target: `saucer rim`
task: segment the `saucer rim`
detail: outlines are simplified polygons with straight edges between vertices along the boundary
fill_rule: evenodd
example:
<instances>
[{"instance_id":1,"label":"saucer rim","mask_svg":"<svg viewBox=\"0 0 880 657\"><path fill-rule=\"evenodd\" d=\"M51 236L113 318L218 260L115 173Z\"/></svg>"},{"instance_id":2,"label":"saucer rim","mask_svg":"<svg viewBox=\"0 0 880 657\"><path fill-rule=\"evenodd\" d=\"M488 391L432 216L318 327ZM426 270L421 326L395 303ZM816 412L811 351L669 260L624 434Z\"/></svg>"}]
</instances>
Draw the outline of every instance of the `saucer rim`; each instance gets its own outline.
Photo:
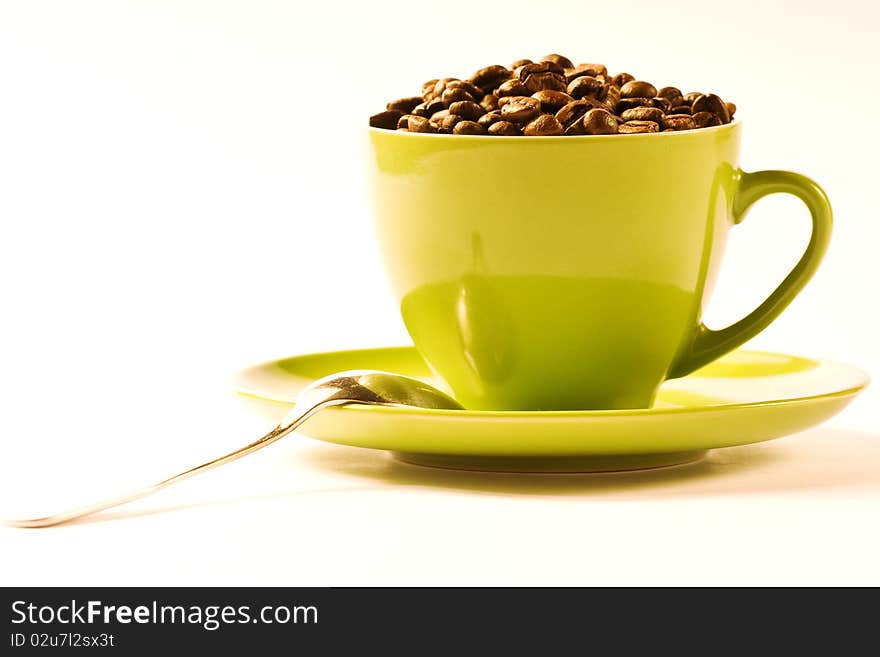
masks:
<instances>
[{"instance_id":1,"label":"saucer rim","mask_svg":"<svg viewBox=\"0 0 880 657\"><path fill-rule=\"evenodd\" d=\"M734 351L769 356L783 356L803 358L852 370L861 380L858 384L845 389L809 395L754 401L696 406L683 406L655 408L559 410L530 410L428 409L405 406L387 406L351 404L330 409L336 412L360 412L383 413L391 415L421 415L462 420L481 418L536 420L622 416L632 417L714 412L725 410L790 405L823 399L842 398L858 395L871 384L870 376L862 369L852 365L828 359L812 358L789 353L750 349L738 349ZM373 351L404 350L418 353L414 346L398 345L306 353L271 359L239 370L235 378L237 393L243 396L291 405L295 402L287 399L279 399L245 385L245 376L251 371L277 367L280 362L306 357L317 358L324 356Z\"/></svg>"}]
</instances>

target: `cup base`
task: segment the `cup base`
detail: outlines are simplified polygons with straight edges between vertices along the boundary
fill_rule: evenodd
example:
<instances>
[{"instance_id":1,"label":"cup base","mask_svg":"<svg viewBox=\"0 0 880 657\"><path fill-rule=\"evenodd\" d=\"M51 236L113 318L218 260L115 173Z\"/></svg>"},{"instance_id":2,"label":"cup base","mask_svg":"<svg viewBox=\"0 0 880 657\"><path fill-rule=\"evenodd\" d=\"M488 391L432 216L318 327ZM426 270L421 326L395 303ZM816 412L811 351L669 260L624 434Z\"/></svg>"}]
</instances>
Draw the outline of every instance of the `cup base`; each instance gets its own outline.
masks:
<instances>
[{"instance_id":1,"label":"cup base","mask_svg":"<svg viewBox=\"0 0 880 657\"><path fill-rule=\"evenodd\" d=\"M678 452L651 454L632 454L564 457L524 456L501 457L495 456L430 454L403 452L393 452L394 458L405 463L418 466L469 471L523 473L602 473L634 471L691 464L703 459L708 450L695 450Z\"/></svg>"}]
</instances>

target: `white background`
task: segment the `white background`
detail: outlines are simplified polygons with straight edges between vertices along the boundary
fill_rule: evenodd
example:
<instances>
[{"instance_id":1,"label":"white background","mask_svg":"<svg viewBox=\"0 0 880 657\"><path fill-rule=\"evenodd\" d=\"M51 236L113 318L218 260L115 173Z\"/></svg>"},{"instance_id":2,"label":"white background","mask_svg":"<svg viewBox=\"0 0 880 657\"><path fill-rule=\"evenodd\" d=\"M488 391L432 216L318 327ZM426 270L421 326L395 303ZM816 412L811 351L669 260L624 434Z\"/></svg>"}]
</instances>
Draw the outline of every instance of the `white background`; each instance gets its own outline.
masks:
<instances>
[{"instance_id":1,"label":"white background","mask_svg":"<svg viewBox=\"0 0 880 657\"><path fill-rule=\"evenodd\" d=\"M877 10L863 0L712 3L456 2L434 3L158 2L3 2L0 6L0 442L0 516L46 511L139 482L248 440L282 410L249 405L230 393L231 376L244 365L297 352L408 343L385 282L373 239L363 174L365 119L391 98L417 93L422 80L555 51L664 85L716 91L737 104L744 126L743 169L789 168L818 179L831 198L837 223L828 256L811 285L752 346L844 361L880 373L877 291L880 272L876 158L880 151ZM502 478L491 482L396 470L382 456L295 439L138 508L164 511L42 532L0 531L0 584L693 583L880 583L876 562L880 388L874 386L825 429L718 457L694 481L622 479L621 487L548 483L537 488ZM797 200L775 197L761 202L733 235L707 323L721 326L747 313L783 277L806 245L809 219ZM244 562L266 548L257 565Z\"/></svg>"}]
</instances>

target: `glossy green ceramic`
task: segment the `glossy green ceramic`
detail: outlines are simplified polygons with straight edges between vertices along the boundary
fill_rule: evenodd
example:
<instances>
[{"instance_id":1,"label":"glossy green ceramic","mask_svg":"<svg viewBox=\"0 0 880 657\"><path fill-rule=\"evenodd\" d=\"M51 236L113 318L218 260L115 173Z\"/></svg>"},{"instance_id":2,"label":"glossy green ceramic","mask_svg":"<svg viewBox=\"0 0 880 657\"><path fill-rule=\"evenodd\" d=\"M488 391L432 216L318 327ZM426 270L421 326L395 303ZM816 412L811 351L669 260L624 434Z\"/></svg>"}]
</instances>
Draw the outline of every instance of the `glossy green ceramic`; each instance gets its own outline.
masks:
<instances>
[{"instance_id":1,"label":"glossy green ceramic","mask_svg":"<svg viewBox=\"0 0 880 657\"><path fill-rule=\"evenodd\" d=\"M406 326L418 350L466 408L493 410L616 409L650 407L662 381L685 375L736 347L768 325L808 281L826 250L833 220L826 196L813 181L788 171L743 172L738 169L739 123L714 128L659 134L540 138L427 135L370 129L372 184L378 233L388 274ZM740 221L751 204L763 196L780 191L803 199L813 217L813 236L803 258L775 292L749 316L722 331L711 331L701 324L702 310L717 275L729 227Z\"/></svg>"},{"instance_id":2,"label":"glossy green ceramic","mask_svg":"<svg viewBox=\"0 0 880 657\"><path fill-rule=\"evenodd\" d=\"M456 411L351 405L319 412L301 430L310 437L340 444L393 451L399 459L417 464L470 469L520 471L601 471L644 468L688 462L700 458L707 450L759 442L803 430L824 421L843 409L868 383L868 377L855 367L783 354L737 350L690 374L662 384L652 409L573 411ZM249 368L239 375L239 390L245 394L282 402L293 402L301 389L317 378L348 369L377 369L401 373L441 386L417 352L410 347L347 351L307 355L275 361Z\"/></svg>"}]
</instances>

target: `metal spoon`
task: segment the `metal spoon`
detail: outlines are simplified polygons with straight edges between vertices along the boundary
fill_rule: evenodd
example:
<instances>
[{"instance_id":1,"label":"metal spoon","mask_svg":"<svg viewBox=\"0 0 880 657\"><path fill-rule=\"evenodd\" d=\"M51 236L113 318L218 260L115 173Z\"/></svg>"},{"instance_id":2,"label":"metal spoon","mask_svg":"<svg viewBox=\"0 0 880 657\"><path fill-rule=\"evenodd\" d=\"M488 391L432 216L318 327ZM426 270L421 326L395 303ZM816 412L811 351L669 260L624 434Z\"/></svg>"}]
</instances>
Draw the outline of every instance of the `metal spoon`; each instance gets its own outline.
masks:
<instances>
[{"instance_id":1,"label":"metal spoon","mask_svg":"<svg viewBox=\"0 0 880 657\"><path fill-rule=\"evenodd\" d=\"M369 405L395 406L434 409L453 409L462 410L462 406L449 396L422 381L401 375L379 371L360 370L342 372L317 380L302 390L292 410L276 427L257 440L235 451L187 470L147 487L95 504L40 518L5 521L7 525L26 528L41 528L60 524L145 497L171 485L238 459L269 445L290 433L318 411L326 407L353 403Z\"/></svg>"}]
</instances>

